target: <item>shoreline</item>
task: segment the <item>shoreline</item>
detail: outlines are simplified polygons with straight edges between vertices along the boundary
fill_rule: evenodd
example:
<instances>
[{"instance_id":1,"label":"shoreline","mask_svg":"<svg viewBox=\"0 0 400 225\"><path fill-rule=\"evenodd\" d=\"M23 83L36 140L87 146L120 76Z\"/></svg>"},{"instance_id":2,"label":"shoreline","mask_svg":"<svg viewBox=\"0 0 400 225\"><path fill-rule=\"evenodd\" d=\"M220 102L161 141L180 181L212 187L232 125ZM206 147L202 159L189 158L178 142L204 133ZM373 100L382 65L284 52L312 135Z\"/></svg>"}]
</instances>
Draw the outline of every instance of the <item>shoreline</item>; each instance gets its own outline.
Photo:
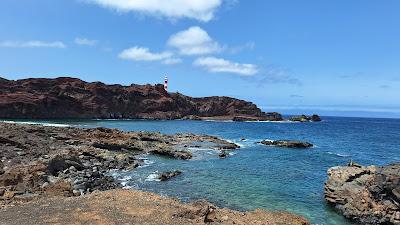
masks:
<instances>
[{"instance_id":1,"label":"shoreline","mask_svg":"<svg viewBox=\"0 0 400 225\"><path fill-rule=\"evenodd\" d=\"M164 135L157 132L125 132L114 129L98 128L52 127L48 126L10 123L0 123L0 144L3 149L0 170L0 206L3 212L12 213L14 207L23 210L41 202L51 202L53 198L62 199L56 201L90 201L91 196L106 195L113 192L123 195L130 190L122 190L119 182L110 176L106 175L112 169L122 170L135 168L144 165L144 160L137 156L144 153L161 155L167 157L171 157L177 160L187 160L191 158L191 154L188 148L209 148L223 152L238 149L238 145L216 137L207 135L184 134ZM278 219L280 214L285 218L291 218L294 224L309 224L304 218L290 213L278 213L266 211L261 213L256 213L257 221L266 219L272 224L281 224ZM231 217L240 224L242 219L234 217L235 212ZM193 216L193 218L204 219L207 215ZM225 223L222 215L216 222ZM184 207L189 207L190 204L180 203ZM192 216L186 224L193 223ZM253 216L253 211L248 213ZM107 201L106 197L101 201ZM172 220L170 224L176 224Z\"/></svg>"}]
</instances>

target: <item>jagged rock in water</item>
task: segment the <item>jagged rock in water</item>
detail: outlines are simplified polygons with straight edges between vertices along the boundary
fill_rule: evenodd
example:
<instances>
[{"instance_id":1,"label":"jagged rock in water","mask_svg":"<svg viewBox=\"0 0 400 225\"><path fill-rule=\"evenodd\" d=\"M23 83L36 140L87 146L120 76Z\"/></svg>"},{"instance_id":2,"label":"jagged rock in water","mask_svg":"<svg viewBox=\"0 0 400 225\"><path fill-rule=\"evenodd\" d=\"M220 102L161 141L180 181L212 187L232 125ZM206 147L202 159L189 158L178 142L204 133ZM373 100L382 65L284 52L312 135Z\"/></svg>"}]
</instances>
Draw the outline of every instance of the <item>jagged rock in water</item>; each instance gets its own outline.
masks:
<instances>
[{"instance_id":1,"label":"jagged rock in water","mask_svg":"<svg viewBox=\"0 0 400 225\"><path fill-rule=\"evenodd\" d=\"M289 118L290 121L297 122L310 122L308 121L316 122L320 122L321 120L321 118L316 114L311 115L313 116L300 115L302 116L296 116Z\"/></svg>"},{"instance_id":2,"label":"jagged rock in water","mask_svg":"<svg viewBox=\"0 0 400 225\"><path fill-rule=\"evenodd\" d=\"M163 172L163 173L159 175L159 179L162 181L165 181L171 179L171 178L179 175L182 173L180 170L177 170L173 171Z\"/></svg>"},{"instance_id":3,"label":"jagged rock in water","mask_svg":"<svg viewBox=\"0 0 400 225\"><path fill-rule=\"evenodd\" d=\"M305 115L300 115L302 116L297 116L289 118L290 121L297 122L308 122L310 120L309 117L308 117Z\"/></svg>"},{"instance_id":4,"label":"jagged rock in water","mask_svg":"<svg viewBox=\"0 0 400 225\"><path fill-rule=\"evenodd\" d=\"M362 224L400 224L400 197L399 193L400 187L400 164L394 164L386 166L360 166L354 163L354 166L343 166L333 167L328 170L328 179L325 184L325 199L330 204L347 218Z\"/></svg>"},{"instance_id":5,"label":"jagged rock in water","mask_svg":"<svg viewBox=\"0 0 400 225\"><path fill-rule=\"evenodd\" d=\"M310 119L311 121L316 122L320 122L321 120L322 119L318 116L320 115L314 114L313 114Z\"/></svg>"},{"instance_id":6,"label":"jagged rock in water","mask_svg":"<svg viewBox=\"0 0 400 225\"><path fill-rule=\"evenodd\" d=\"M307 142L292 140L266 140L259 142L262 144L270 146L282 147L291 148L308 148L313 147L313 144Z\"/></svg>"},{"instance_id":7,"label":"jagged rock in water","mask_svg":"<svg viewBox=\"0 0 400 225\"><path fill-rule=\"evenodd\" d=\"M225 158L229 156L229 152L225 150L222 150L219 154L218 156L221 158Z\"/></svg>"}]
</instances>

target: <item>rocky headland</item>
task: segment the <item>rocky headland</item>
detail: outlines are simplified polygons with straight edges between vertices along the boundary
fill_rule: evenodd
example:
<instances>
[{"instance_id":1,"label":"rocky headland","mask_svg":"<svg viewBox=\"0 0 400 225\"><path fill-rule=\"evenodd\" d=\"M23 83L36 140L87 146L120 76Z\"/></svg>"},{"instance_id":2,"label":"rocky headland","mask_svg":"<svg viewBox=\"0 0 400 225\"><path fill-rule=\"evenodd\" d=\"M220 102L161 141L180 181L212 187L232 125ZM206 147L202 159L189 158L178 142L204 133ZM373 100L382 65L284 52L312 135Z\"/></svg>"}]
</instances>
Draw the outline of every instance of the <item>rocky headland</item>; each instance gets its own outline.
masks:
<instances>
[{"instance_id":1,"label":"rocky headland","mask_svg":"<svg viewBox=\"0 0 400 225\"><path fill-rule=\"evenodd\" d=\"M386 166L362 166L352 162L347 166L343 166L333 167L328 170L328 179L325 185L325 199L330 204L347 218L352 220L361 224L383 224L387 225L391 224L400 225L400 164L393 164Z\"/></svg>"},{"instance_id":2,"label":"rocky headland","mask_svg":"<svg viewBox=\"0 0 400 225\"><path fill-rule=\"evenodd\" d=\"M213 97L195 98L176 93L168 93L161 84L153 85L136 85L124 86L115 84L109 85L99 82L86 82L76 78L61 77L54 79L36 78L17 80L9 80L0 78L0 118L7 118L16 119L20 118L29 119L59 119L72 118L91 119L95 118L102 119L186 119L199 120L204 118L209 119L238 120L265 121L263 120L279 121L283 119L279 113L264 113L253 103L229 97Z\"/></svg>"}]
</instances>

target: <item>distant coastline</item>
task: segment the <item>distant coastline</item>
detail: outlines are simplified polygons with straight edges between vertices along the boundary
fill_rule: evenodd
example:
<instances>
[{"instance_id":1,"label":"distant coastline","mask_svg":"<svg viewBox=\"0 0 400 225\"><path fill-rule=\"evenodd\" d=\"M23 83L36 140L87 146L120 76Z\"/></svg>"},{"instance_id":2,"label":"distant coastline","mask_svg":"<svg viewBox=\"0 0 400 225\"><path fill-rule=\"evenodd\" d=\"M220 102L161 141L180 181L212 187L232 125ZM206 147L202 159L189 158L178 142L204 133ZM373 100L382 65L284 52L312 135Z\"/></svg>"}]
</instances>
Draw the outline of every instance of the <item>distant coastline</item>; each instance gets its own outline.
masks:
<instances>
[{"instance_id":1,"label":"distant coastline","mask_svg":"<svg viewBox=\"0 0 400 225\"><path fill-rule=\"evenodd\" d=\"M0 118L7 119L131 119L164 120L184 119L191 120L222 120L245 121L286 121L279 112L264 112L253 103L239 99L223 96L217 96L198 98L191 97L178 93L167 92L163 84L149 85L151 84L141 85L133 84L126 86L115 84L109 85L99 82L86 82L76 78L66 77L60 77L55 79L41 78L34 78L18 80L9 80L0 78ZM318 115L308 116L304 115L287 119L302 122L313 121L321 121Z\"/></svg>"}]
</instances>

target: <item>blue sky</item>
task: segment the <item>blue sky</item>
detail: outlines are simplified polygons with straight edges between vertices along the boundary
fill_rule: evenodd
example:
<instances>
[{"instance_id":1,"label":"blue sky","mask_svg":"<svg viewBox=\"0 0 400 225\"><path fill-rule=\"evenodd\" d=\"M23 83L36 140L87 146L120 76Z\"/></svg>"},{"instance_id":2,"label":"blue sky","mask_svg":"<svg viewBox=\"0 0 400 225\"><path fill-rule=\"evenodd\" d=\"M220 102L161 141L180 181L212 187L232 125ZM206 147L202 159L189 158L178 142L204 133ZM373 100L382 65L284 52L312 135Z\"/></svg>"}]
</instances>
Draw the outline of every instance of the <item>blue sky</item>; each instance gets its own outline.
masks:
<instances>
[{"instance_id":1,"label":"blue sky","mask_svg":"<svg viewBox=\"0 0 400 225\"><path fill-rule=\"evenodd\" d=\"M400 117L400 2L396 0L338 0L334 1L322 0L297 1L291 0L255 0L251 1L239 0L59 0L2 0L0 4L0 76L9 79L68 76L77 77L87 81L101 81L106 83L139 84L163 82L164 75L168 74L171 90L194 96L226 95L252 101L267 111L275 110L286 113L319 112L323 114Z\"/></svg>"}]
</instances>

